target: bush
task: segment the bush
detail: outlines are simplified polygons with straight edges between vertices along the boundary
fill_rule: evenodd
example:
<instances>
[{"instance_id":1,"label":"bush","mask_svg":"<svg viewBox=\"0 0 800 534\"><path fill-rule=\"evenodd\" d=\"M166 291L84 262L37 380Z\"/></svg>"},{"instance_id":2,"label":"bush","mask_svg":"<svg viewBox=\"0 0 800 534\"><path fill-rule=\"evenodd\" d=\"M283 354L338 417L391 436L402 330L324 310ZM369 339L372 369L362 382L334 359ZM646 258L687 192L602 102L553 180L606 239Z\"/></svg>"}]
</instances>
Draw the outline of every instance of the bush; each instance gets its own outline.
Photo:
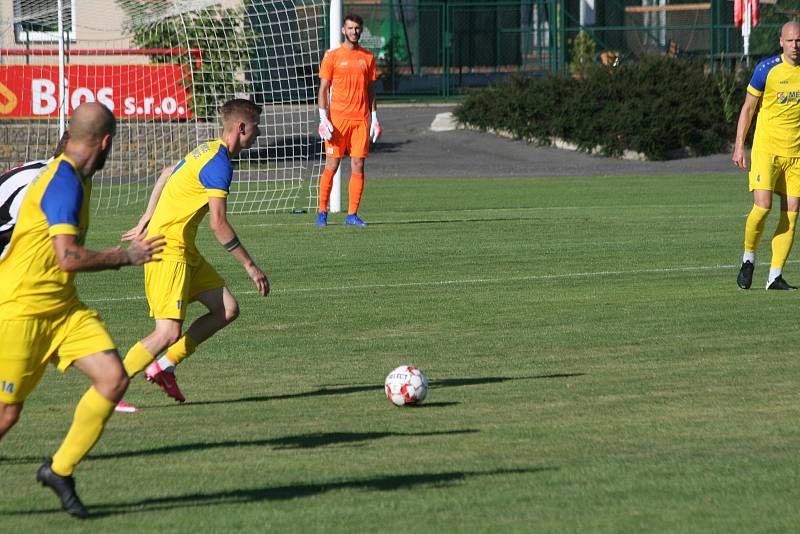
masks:
<instances>
[{"instance_id":1,"label":"bush","mask_svg":"<svg viewBox=\"0 0 800 534\"><path fill-rule=\"evenodd\" d=\"M645 57L637 63L630 63L613 69L595 65L584 71L582 77L552 76L541 78L512 77L494 86L470 92L455 112L457 119L467 125L483 130L506 130L516 138L548 145L555 137L574 143L582 150L591 151L597 149L602 155L621 156L626 149L642 153L649 159L663 160L680 151L697 156L726 151L734 139L739 106L743 100L746 80L737 82L730 73L707 74L702 63L657 57Z\"/></svg>"}]
</instances>

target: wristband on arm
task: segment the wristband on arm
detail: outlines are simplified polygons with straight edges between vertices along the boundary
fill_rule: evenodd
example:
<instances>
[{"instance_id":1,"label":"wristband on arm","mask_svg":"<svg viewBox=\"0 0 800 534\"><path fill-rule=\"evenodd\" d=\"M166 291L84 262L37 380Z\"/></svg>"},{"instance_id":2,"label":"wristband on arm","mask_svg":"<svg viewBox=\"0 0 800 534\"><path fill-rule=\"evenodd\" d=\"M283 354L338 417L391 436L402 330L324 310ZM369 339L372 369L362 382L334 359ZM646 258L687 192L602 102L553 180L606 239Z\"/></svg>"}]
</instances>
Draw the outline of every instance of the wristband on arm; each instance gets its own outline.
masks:
<instances>
[{"instance_id":1,"label":"wristband on arm","mask_svg":"<svg viewBox=\"0 0 800 534\"><path fill-rule=\"evenodd\" d=\"M241 246L241 242L237 236L234 236L234 238L228 242L223 245L223 246L228 252L232 252L232 251Z\"/></svg>"}]
</instances>

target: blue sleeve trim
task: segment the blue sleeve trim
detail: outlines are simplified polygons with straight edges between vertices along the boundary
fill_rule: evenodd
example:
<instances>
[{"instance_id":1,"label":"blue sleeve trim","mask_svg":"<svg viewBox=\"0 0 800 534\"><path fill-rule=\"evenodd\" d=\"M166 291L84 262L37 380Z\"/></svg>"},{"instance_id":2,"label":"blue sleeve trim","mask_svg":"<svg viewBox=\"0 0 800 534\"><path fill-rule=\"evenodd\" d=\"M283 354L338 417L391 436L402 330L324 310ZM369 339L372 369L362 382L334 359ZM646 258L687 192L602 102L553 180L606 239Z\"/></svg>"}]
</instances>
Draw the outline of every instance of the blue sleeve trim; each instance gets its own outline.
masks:
<instances>
[{"instance_id":1,"label":"blue sleeve trim","mask_svg":"<svg viewBox=\"0 0 800 534\"><path fill-rule=\"evenodd\" d=\"M49 226L64 224L79 226L79 217L83 199L83 188L78 177L69 163L62 161L48 184L41 200L40 206L46 217Z\"/></svg>"},{"instance_id":2,"label":"blue sleeve trim","mask_svg":"<svg viewBox=\"0 0 800 534\"><path fill-rule=\"evenodd\" d=\"M225 191L229 191L233 173L232 166L227 154L227 150L224 145L220 145L219 150L203 167L200 171L199 178L202 185L207 189L216 189Z\"/></svg>"},{"instance_id":3,"label":"blue sleeve trim","mask_svg":"<svg viewBox=\"0 0 800 534\"><path fill-rule=\"evenodd\" d=\"M762 93L765 89L768 75L772 68L778 65L782 62L780 56L774 56L759 63L754 72L749 85Z\"/></svg>"},{"instance_id":4,"label":"blue sleeve trim","mask_svg":"<svg viewBox=\"0 0 800 534\"><path fill-rule=\"evenodd\" d=\"M174 167L170 176L174 175L186 162L186 159L183 159Z\"/></svg>"}]
</instances>

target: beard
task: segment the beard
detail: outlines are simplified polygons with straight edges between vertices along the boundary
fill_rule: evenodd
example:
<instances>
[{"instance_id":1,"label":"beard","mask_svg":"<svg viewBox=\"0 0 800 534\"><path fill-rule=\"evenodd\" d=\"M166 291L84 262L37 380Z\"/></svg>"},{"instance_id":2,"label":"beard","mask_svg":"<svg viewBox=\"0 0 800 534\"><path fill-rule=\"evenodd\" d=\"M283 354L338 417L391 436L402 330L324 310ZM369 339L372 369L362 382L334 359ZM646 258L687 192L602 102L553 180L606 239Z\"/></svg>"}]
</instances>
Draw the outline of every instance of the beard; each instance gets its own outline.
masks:
<instances>
[{"instance_id":1,"label":"beard","mask_svg":"<svg viewBox=\"0 0 800 534\"><path fill-rule=\"evenodd\" d=\"M98 156L96 162L95 171L103 169L109 154L111 150L111 146L101 152Z\"/></svg>"}]
</instances>

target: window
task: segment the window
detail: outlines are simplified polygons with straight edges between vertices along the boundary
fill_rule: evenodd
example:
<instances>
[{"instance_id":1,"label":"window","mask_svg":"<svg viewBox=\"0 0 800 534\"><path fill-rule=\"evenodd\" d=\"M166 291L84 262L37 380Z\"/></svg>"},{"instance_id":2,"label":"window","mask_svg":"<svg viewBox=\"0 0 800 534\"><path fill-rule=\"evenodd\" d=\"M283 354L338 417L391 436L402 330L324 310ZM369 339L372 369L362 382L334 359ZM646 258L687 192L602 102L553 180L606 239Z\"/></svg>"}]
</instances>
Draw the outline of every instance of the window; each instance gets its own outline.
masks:
<instances>
[{"instance_id":1,"label":"window","mask_svg":"<svg viewBox=\"0 0 800 534\"><path fill-rule=\"evenodd\" d=\"M16 43L35 43L58 42L58 0L14 0L14 23ZM63 28L69 40L74 42L76 37L75 32L74 17L76 0L62 0L62 8Z\"/></svg>"}]
</instances>

